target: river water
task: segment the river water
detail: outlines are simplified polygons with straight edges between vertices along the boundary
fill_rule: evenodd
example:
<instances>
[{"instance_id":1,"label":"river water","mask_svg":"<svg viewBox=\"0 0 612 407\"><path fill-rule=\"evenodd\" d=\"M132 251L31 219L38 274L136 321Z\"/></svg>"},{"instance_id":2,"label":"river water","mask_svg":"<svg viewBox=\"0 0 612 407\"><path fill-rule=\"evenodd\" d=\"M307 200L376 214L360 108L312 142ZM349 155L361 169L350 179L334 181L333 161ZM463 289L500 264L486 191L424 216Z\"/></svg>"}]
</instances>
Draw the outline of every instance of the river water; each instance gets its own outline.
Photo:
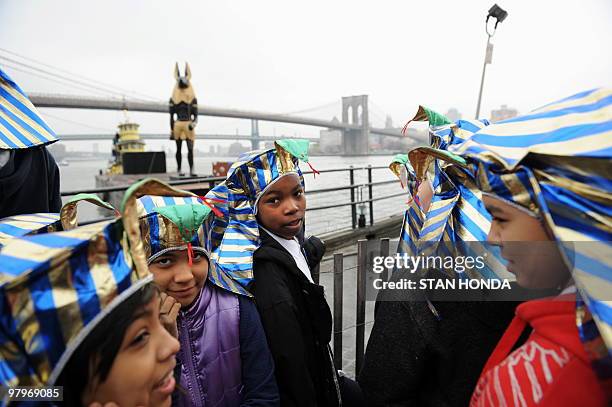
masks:
<instances>
[{"instance_id":1,"label":"river water","mask_svg":"<svg viewBox=\"0 0 612 407\"><path fill-rule=\"evenodd\" d=\"M373 182L392 180L396 178L387 167L393 156L355 156L351 157L339 156L314 156L310 161L314 168L321 170L355 167L355 184L367 183L367 170L357 170L371 165L374 167L385 166L381 169L373 169ZM315 207L350 202L350 191L346 190L309 195L307 191L349 185L349 171L319 174L315 177L311 174L305 176L307 203L308 207ZM60 167L61 181L61 191L68 191L95 188L95 177L101 169L105 169L108 161L99 159L89 160L72 160L68 157L69 165ZM351 206L341 207L307 212L305 221L307 234L323 234L349 228L351 227ZM402 214L406 205L406 196L396 197L374 202L374 220L383 219L394 214ZM195 168L199 175L211 174L213 161L232 161L236 157L196 157ZM389 185L375 186L373 192L374 198L392 195L402 192L398 182ZM99 218L100 214L86 203L79 205L79 219L83 221ZM173 156L167 155L167 168L169 172L175 170L176 164ZM369 207L367 204L362 208L369 223ZM363 187L363 199L368 199L368 189ZM309 170L307 165L301 164L303 172ZM357 199L360 191L356 190Z\"/></svg>"}]
</instances>

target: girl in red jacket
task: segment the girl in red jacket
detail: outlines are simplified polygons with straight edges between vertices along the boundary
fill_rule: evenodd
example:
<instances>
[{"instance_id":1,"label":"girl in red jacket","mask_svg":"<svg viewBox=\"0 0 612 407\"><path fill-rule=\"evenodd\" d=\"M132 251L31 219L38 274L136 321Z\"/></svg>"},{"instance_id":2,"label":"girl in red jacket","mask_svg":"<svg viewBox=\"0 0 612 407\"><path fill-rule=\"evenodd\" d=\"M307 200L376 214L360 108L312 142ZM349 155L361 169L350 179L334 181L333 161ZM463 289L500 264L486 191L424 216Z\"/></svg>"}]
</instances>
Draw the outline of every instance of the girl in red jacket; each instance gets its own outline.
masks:
<instances>
[{"instance_id":1,"label":"girl in red jacket","mask_svg":"<svg viewBox=\"0 0 612 407\"><path fill-rule=\"evenodd\" d=\"M567 98L520 117L494 124L476 133L465 143L455 148L453 152L464 157L474 172L486 206L493 218L487 241L500 245L502 255L508 262L508 271L514 274L519 285L535 289L558 288L559 296L526 302L517 307L516 315L484 367L471 400L471 406L605 406L610 402L612 370L609 350L612 346L612 309L605 300L610 300L612 277L610 235L612 220L612 183L610 179L610 130L612 126L612 89L596 89ZM519 339L526 328L532 330L528 338L521 346Z\"/></svg>"}]
</instances>

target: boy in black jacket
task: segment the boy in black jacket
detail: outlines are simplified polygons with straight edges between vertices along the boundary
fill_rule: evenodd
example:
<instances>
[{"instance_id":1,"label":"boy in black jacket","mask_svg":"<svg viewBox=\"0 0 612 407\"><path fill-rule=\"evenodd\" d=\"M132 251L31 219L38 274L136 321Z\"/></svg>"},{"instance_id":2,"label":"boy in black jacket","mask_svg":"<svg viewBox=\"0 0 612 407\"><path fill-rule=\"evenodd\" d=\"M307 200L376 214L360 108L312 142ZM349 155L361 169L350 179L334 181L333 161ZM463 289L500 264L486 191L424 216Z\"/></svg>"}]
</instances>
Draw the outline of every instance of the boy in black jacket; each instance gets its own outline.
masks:
<instances>
[{"instance_id":1,"label":"boy in black jacket","mask_svg":"<svg viewBox=\"0 0 612 407\"><path fill-rule=\"evenodd\" d=\"M329 346L332 328L331 312L324 296L323 287L313 282L311 271L320 261L325 251L324 246L318 238L310 238L302 247L296 237L303 229L305 207L304 184L298 159L308 163L308 142L304 140L278 140L272 150L251 152L242 156L230 169L226 181L209 192L208 198L224 201L224 234L220 237L219 263L236 271L237 281L253 272L254 280L247 287L254 296L275 364L276 376L282 406L341 406L338 380ZM217 227L212 227L213 241Z\"/></svg>"},{"instance_id":2,"label":"boy in black jacket","mask_svg":"<svg viewBox=\"0 0 612 407\"><path fill-rule=\"evenodd\" d=\"M338 392L337 379L328 345L331 339L332 317L324 295L323 287L313 282L310 270L319 263L324 253L324 246L318 238L311 237L303 250L295 237L302 225L306 203L298 174L288 174L269 187L259 200L257 220L260 226L261 245L256 251L254 257L254 282L251 289L256 298L257 304L276 365L276 374L281 396L282 405L321 406L338 406Z\"/></svg>"}]
</instances>

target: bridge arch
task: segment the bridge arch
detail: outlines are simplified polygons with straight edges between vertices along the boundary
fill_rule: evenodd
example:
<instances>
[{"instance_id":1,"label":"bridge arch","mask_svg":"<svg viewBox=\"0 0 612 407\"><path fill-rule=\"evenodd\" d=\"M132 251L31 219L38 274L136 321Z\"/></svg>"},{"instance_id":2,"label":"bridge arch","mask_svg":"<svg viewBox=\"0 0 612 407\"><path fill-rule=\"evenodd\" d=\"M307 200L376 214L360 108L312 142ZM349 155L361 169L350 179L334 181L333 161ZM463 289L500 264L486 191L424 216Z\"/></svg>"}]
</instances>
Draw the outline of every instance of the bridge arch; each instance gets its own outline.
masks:
<instances>
[{"instance_id":1,"label":"bridge arch","mask_svg":"<svg viewBox=\"0 0 612 407\"><path fill-rule=\"evenodd\" d=\"M350 124L360 126L356 129L343 129L343 147L346 154L352 154L365 155L369 153L369 137L368 100L367 95L360 95L356 96L342 97L342 116L344 124Z\"/></svg>"}]
</instances>

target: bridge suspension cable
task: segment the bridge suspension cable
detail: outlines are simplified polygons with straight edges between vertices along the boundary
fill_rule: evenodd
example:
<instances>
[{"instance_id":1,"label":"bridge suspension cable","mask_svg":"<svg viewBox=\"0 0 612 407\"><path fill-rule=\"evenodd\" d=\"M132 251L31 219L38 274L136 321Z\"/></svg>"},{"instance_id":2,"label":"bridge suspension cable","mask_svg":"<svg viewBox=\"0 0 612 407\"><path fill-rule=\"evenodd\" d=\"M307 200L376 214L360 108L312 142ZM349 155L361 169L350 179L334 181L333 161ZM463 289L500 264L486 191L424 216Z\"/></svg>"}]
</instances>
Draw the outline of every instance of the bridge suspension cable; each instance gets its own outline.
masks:
<instances>
[{"instance_id":1,"label":"bridge suspension cable","mask_svg":"<svg viewBox=\"0 0 612 407\"><path fill-rule=\"evenodd\" d=\"M369 113L370 113L371 118L373 118L380 122L384 127L384 124L386 120L386 118L378 114L375 110L371 109L370 109ZM372 120L370 120L370 123L372 123Z\"/></svg>"},{"instance_id":2,"label":"bridge suspension cable","mask_svg":"<svg viewBox=\"0 0 612 407\"><path fill-rule=\"evenodd\" d=\"M369 100L370 107L371 111L376 111L374 112L381 114L382 116L383 117L379 116L377 117L382 121L382 125L385 126L387 118L392 116L388 114L379 106L371 100Z\"/></svg>"},{"instance_id":3,"label":"bridge suspension cable","mask_svg":"<svg viewBox=\"0 0 612 407\"><path fill-rule=\"evenodd\" d=\"M122 96L129 95L138 96L142 98L159 101L160 99L135 91L130 91L126 89L94 79L39 61L0 47L0 51L33 63L37 65L46 67L65 74L70 75L70 77L67 77L36 66L31 65L0 54L0 59L6 60L24 67L37 71L72 82L76 82L93 89L97 89L112 94ZM76 77L83 79L81 80L73 79ZM24 72L27 73L33 74L30 72Z\"/></svg>"},{"instance_id":4,"label":"bridge suspension cable","mask_svg":"<svg viewBox=\"0 0 612 407\"><path fill-rule=\"evenodd\" d=\"M54 73L44 69L40 68L0 55L0 60L4 60L25 68L45 74L66 81L70 83L75 83L79 85L84 86L116 96L121 94L118 92L106 89L99 86L89 84L80 80L74 78L70 78L59 74Z\"/></svg>"},{"instance_id":5,"label":"bridge suspension cable","mask_svg":"<svg viewBox=\"0 0 612 407\"><path fill-rule=\"evenodd\" d=\"M335 107L337 106L339 102L337 101L333 101L335 102L332 102L306 109L284 113L281 113L281 115L290 115L299 114L316 111L317 110L321 110L330 107Z\"/></svg>"},{"instance_id":6,"label":"bridge suspension cable","mask_svg":"<svg viewBox=\"0 0 612 407\"><path fill-rule=\"evenodd\" d=\"M108 93L105 93L95 90L74 84L75 83L69 83L65 80L60 80L56 78L50 78L41 74L35 72L31 72L17 66L11 64L3 63L1 65L5 67L11 68L13 70L27 74L33 76L62 85L69 87L69 88L83 90L89 93L94 93L101 96L108 97Z\"/></svg>"},{"instance_id":7,"label":"bridge suspension cable","mask_svg":"<svg viewBox=\"0 0 612 407\"><path fill-rule=\"evenodd\" d=\"M108 127L104 127L94 126L80 122L64 118L51 114L47 112L45 112L41 114L44 117L50 117L55 119L58 120L77 125L99 131L100 130L106 131L110 131Z\"/></svg>"}]
</instances>

